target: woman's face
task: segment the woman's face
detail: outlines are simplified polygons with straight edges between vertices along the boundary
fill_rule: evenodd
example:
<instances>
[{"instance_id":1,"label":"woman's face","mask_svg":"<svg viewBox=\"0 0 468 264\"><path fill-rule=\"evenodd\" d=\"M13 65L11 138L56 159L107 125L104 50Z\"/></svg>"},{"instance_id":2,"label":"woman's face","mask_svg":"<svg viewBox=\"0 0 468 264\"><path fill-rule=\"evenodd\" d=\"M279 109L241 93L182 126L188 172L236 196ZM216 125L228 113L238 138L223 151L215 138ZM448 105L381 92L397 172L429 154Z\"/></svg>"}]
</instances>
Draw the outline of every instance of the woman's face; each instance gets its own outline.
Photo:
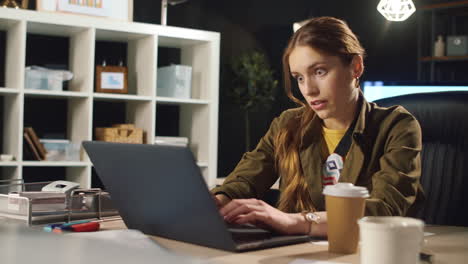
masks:
<instances>
[{"instance_id":1,"label":"woman's face","mask_svg":"<svg viewBox=\"0 0 468 264\"><path fill-rule=\"evenodd\" d=\"M349 112L354 104L358 96L354 81L355 77L351 65L344 65L338 56L330 56L308 46L296 46L291 53L289 57L289 64L292 76L295 78L302 94L308 104L324 122L326 126L330 128L326 123L332 123L338 120L343 121L350 116Z\"/></svg>"}]
</instances>

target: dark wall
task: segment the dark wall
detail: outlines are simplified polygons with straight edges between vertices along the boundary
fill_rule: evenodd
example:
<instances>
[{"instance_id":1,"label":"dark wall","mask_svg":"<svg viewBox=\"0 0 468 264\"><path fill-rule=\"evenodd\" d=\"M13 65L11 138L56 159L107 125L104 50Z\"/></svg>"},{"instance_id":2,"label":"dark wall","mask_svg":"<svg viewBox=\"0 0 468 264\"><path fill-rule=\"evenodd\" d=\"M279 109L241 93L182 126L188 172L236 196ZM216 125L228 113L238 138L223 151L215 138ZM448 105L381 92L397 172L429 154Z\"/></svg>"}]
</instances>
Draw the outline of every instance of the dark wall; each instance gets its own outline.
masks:
<instances>
[{"instance_id":1,"label":"dark wall","mask_svg":"<svg viewBox=\"0 0 468 264\"><path fill-rule=\"evenodd\" d=\"M409 19L403 22L388 22L376 10L377 0L346 1L340 0L317 1L303 0L288 1L280 0L239 0L233 1L221 0L192 0L175 6L168 6L168 25L221 32L221 68L219 130L219 152L218 177L226 176L235 166L244 151L244 126L242 114L237 106L232 104L224 92L230 88L229 81L222 78L224 69L233 57L248 49L256 48L265 51L276 73L278 79L282 82L281 71L281 55L292 33L292 23L314 16L333 16L346 20L352 29L359 37L367 52L365 63L366 69L362 80L405 81L412 81L417 79L417 15L413 14ZM257 142L266 131L272 119L285 109L292 106L284 94L280 85L273 108L253 115L251 119L252 125L252 142ZM134 21L160 24L160 1L134 1ZM415 1L417 6L442 1Z\"/></svg>"}]
</instances>

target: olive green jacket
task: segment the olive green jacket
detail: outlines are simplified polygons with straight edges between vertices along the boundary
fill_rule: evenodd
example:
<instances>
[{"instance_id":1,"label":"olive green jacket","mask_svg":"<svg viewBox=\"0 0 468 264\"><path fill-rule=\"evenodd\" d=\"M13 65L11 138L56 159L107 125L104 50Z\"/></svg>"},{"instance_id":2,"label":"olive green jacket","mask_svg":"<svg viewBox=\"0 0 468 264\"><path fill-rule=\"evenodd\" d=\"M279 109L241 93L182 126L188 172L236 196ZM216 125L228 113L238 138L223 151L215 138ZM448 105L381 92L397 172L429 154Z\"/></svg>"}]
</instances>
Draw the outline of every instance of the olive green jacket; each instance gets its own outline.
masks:
<instances>
[{"instance_id":1,"label":"olive green jacket","mask_svg":"<svg viewBox=\"0 0 468 264\"><path fill-rule=\"evenodd\" d=\"M352 136L352 142L339 181L367 187L370 193L370 198L366 200L366 215L413 215L422 205L424 195L419 180L421 173L420 153L422 148L421 129L417 120L406 110L400 106L395 106L387 108L380 107L363 99L358 117ZM279 176L275 168L274 153L274 140L281 127L285 126L291 118L297 117L304 111L304 107L285 110L281 115L273 120L269 129L253 151L245 153L233 172L227 177L222 186L213 189L212 193L223 193L232 199L239 198L262 198L268 189L275 183ZM322 166L324 162L321 150L323 142L321 130L321 120L315 115L307 129L299 149L301 166L308 183L311 200L318 211L325 210L322 181ZM280 180L280 192L285 186Z\"/></svg>"}]
</instances>

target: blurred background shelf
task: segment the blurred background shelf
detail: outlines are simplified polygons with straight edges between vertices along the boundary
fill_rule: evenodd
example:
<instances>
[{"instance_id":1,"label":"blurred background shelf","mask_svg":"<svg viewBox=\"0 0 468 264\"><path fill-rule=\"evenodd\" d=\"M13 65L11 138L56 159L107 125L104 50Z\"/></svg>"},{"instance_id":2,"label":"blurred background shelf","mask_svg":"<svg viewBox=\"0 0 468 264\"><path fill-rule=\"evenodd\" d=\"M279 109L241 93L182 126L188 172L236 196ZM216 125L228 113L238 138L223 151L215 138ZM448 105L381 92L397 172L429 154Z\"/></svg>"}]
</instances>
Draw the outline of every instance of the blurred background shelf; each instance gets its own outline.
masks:
<instances>
[{"instance_id":1,"label":"blurred background shelf","mask_svg":"<svg viewBox=\"0 0 468 264\"><path fill-rule=\"evenodd\" d=\"M152 144L155 136L181 136L189 138L189 146L197 160L207 184L216 180L218 157L218 124L220 33L177 27L167 27L151 24L128 22L84 16L77 17L69 14L0 8L0 52L2 76L0 80L0 106L3 113L0 122L0 153L14 155L16 162L0 162L0 180L23 179L28 182L56 180L69 180L79 182L82 188L101 187L86 153L79 162L34 161L24 160L23 139L24 127L33 127L40 138L66 139L73 143L96 139L95 131L96 127L107 127L113 124L132 124L144 130L145 142ZM192 68L191 98L187 99L157 97L157 68L173 64L186 65ZM50 65L73 72L73 79L64 83L63 91L29 89L25 87L26 67L32 65L45 66ZM104 59L108 65L118 65L120 59L128 71L128 94L95 93L95 67L102 64Z\"/></svg>"}]
</instances>

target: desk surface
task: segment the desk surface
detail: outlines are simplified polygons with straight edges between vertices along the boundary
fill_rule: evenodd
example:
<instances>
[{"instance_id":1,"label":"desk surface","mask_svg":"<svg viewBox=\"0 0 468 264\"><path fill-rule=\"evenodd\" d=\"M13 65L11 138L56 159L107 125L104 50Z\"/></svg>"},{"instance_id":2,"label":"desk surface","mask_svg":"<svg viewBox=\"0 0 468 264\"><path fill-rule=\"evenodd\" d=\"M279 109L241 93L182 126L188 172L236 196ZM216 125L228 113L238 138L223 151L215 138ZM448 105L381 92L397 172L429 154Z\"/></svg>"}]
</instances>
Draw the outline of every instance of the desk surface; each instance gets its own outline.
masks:
<instances>
[{"instance_id":1,"label":"desk surface","mask_svg":"<svg viewBox=\"0 0 468 264\"><path fill-rule=\"evenodd\" d=\"M150 237L160 245L172 251L178 253L185 255L197 256L203 259L215 261L215 263L250 263L273 264L284 264L289 263L296 259L319 260L326 260L335 262L352 263L359 263L359 254L345 255L329 253L327 245L318 245L311 242L262 250L240 253L234 253L205 247L154 236ZM438 226L426 226L425 231L434 234L425 237L426 243L423 250L434 255L434 263L465 263L468 258L468 227ZM126 228L122 221L104 222L101 228L105 230Z\"/></svg>"}]
</instances>

